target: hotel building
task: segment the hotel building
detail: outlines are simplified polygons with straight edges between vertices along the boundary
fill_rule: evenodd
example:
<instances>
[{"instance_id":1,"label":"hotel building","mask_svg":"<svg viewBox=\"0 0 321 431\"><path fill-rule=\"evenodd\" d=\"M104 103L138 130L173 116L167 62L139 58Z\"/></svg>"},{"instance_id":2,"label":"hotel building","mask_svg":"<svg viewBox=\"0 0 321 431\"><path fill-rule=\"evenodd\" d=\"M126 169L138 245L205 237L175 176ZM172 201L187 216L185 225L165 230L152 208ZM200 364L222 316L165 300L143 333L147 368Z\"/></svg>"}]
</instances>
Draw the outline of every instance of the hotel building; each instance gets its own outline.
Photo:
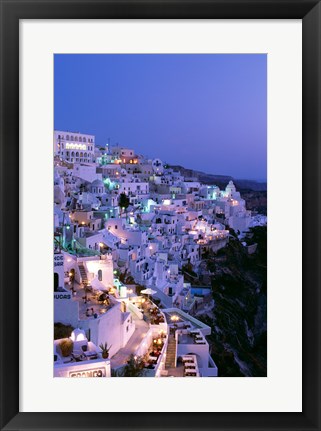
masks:
<instances>
[{"instance_id":1,"label":"hotel building","mask_svg":"<svg viewBox=\"0 0 321 431\"><path fill-rule=\"evenodd\" d=\"M95 136L76 132L60 131L54 130L54 155L68 162L73 163L92 163L95 159L94 155L95 145Z\"/></svg>"}]
</instances>

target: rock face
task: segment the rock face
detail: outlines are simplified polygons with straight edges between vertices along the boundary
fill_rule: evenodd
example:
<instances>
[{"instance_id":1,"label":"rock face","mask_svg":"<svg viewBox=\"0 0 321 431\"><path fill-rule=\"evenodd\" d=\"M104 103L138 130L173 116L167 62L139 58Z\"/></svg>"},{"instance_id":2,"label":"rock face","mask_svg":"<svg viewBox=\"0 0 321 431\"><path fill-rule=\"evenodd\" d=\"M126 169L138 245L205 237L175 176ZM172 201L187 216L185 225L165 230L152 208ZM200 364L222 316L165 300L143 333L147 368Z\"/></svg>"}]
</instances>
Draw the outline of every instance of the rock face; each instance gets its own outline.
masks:
<instances>
[{"instance_id":1,"label":"rock face","mask_svg":"<svg viewBox=\"0 0 321 431\"><path fill-rule=\"evenodd\" d=\"M248 210L254 211L260 214L266 215L267 213L267 192L265 191L243 191L242 193L242 197L246 202L246 206Z\"/></svg>"},{"instance_id":2,"label":"rock face","mask_svg":"<svg viewBox=\"0 0 321 431\"><path fill-rule=\"evenodd\" d=\"M256 227L252 229L253 238L258 244L257 251L252 255L248 255L240 242L235 238L230 240L229 244L215 255L209 256L207 260L208 267L213 274L211 278L212 292L215 304L211 314L201 316L201 319L212 327L212 334L209 338L212 356L218 367L220 376L267 376L267 291L266 240L266 227Z\"/></svg>"}]
</instances>

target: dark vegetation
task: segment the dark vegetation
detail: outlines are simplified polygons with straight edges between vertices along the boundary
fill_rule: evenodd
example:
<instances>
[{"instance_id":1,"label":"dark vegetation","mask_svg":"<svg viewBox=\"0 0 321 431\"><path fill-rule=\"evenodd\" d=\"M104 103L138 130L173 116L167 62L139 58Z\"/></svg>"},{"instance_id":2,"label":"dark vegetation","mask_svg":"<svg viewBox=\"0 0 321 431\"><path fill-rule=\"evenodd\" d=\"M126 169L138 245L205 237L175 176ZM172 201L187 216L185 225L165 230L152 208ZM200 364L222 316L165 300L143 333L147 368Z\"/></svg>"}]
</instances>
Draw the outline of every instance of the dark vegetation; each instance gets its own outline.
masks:
<instances>
[{"instance_id":1,"label":"dark vegetation","mask_svg":"<svg viewBox=\"0 0 321 431\"><path fill-rule=\"evenodd\" d=\"M119 197L119 206L122 213L123 209L126 210L128 207L130 203L130 199L128 197L125 193L121 193Z\"/></svg>"},{"instance_id":2,"label":"dark vegetation","mask_svg":"<svg viewBox=\"0 0 321 431\"><path fill-rule=\"evenodd\" d=\"M54 339L57 340L55 339L69 338L71 334L74 329L71 325L65 325L59 322L54 324Z\"/></svg>"},{"instance_id":3,"label":"dark vegetation","mask_svg":"<svg viewBox=\"0 0 321 431\"><path fill-rule=\"evenodd\" d=\"M216 254L210 252L206 260L208 268L215 274L211 276L212 293L215 303L213 311L214 317L208 314L197 317L212 328L212 332L208 339L210 343L212 356L218 367L220 376L267 376L267 329L266 325L267 311L267 227L261 227L251 228L246 240L248 244L258 243L257 251L252 255L248 255L246 249L236 237L232 235L228 245Z\"/></svg>"},{"instance_id":4,"label":"dark vegetation","mask_svg":"<svg viewBox=\"0 0 321 431\"><path fill-rule=\"evenodd\" d=\"M135 356L131 354L128 360L126 365L122 368L117 370L112 370L112 377L143 377L145 373L144 365L144 358L140 356Z\"/></svg>"},{"instance_id":5,"label":"dark vegetation","mask_svg":"<svg viewBox=\"0 0 321 431\"><path fill-rule=\"evenodd\" d=\"M120 281L125 284L135 284L135 281L132 275L128 274L128 270L127 269L122 273L117 274Z\"/></svg>"}]
</instances>

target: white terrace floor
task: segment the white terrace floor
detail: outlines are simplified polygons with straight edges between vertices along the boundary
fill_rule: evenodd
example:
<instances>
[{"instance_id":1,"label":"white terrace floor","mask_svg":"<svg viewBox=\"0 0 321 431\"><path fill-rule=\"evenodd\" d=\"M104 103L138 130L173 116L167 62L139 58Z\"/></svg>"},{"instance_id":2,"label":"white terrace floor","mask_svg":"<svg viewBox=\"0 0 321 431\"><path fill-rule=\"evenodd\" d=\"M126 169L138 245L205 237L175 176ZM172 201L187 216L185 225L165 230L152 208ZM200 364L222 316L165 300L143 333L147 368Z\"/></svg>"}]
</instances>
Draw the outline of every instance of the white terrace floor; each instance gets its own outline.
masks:
<instances>
[{"instance_id":1,"label":"white terrace floor","mask_svg":"<svg viewBox=\"0 0 321 431\"><path fill-rule=\"evenodd\" d=\"M124 348L120 349L111 359L111 368L117 368L125 364L129 358L130 354L134 354L143 339L146 335L149 329L149 325L143 320L138 319L133 313L132 317L135 322L135 330L133 334Z\"/></svg>"},{"instance_id":2,"label":"white terrace floor","mask_svg":"<svg viewBox=\"0 0 321 431\"><path fill-rule=\"evenodd\" d=\"M90 317L86 316L86 310L93 308L93 314L97 313L98 316L113 307L113 302L111 302L109 306L104 305L99 303L95 298L94 300L90 292L86 294L83 288L76 282L74 282L75 295L73 296L73 300L79 302L79 319L81 320L94 319L94 317L90 315ZM65 284L65 288L70 291L70 286L67 284ZM88 299L85 304L83 297L86 295Z\"/></svg>"}]
</instances>

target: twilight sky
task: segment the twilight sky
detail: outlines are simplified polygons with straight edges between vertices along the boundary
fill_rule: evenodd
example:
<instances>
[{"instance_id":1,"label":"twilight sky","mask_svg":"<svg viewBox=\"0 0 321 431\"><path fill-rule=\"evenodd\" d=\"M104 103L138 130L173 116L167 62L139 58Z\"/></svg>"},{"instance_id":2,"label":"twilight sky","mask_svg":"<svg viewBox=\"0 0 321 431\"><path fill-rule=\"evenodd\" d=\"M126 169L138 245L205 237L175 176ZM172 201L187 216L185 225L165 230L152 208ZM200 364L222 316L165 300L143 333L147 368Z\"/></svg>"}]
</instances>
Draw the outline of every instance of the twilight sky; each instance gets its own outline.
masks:
<instances>
[{"instance_id":1,"label":"twilight sky","mask_svg":"<svg viewBox=\"0 0 321 431\"><path fill-rule=\"evenodd\" d=\"M267 170L267 57L263 54L222 55L218 54L158 55L128 54L80 55L59 54L55 56L54 93L55 101L54 128L60 130L77 131L96 135L96 145L103 146L108 142L135 149L137 153L153 158L158 157L170 164L179 164L185 167L214 174L230 175L239 179L249 179L266 180Z\"/></svg>"}]
</instances>

